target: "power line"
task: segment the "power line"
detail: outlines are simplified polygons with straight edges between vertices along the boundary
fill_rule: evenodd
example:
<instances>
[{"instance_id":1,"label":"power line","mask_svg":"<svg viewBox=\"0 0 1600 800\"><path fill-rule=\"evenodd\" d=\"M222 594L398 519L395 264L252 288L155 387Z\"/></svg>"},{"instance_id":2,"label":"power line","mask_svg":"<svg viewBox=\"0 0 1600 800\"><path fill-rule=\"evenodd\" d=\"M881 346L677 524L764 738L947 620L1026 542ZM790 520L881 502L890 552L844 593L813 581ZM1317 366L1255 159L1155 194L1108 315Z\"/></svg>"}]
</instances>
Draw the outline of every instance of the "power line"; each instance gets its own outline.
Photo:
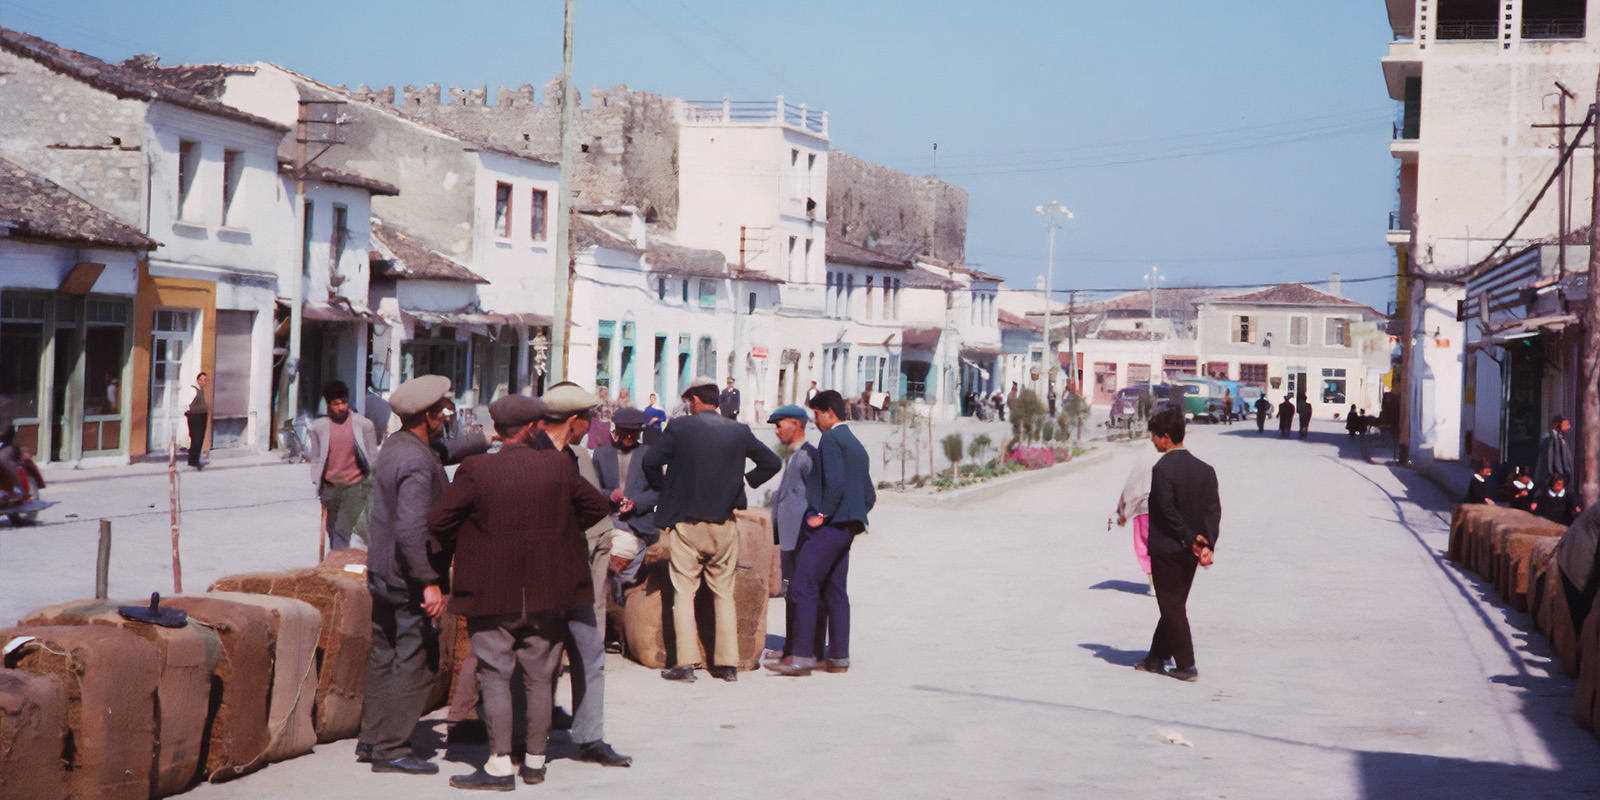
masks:
<instances>
[{"instance_id":1,"label":"power line","mask_svg":"<svg viewBox=\"0 0 1600 800\"><path fill-rule=\"evenodd\" d=\"M1287 284L1299 284L1309 286L1321 285L1332 283L1329 279L1323 278L1318 280L1302 281L1283 280L1268 282L1233 284L1194 284L1182 286L1169 286L1161 291L1182 290L1235 290L1267 288ZM1053 290L1053 294L1065 294L1073 292L1117 294L1146 291L1148 287L1141 287L1131 288L1065 288ZM1369 282L1395 280L1397 276L1393 273L1359 278L1340 278L1340 284L1365 283Z\"/></svg>"},{"instance_id":2,"label":"power line","mask_svg":"<svg viewBox=\"0 0 1600 800\"><path fill-rule=\"evenodd\" d=\"M1098 254L1074 255L1070 253L1062 254L1067 263L1101 263L1105 264L1124 263L1202 263L1225 262L1258 262L1300 260L1341 256L1391 254L1391 249L1383 246L1370 246L1354 249L1275 254L1230 255L1171 257L1115 257ZM970 250L971 255L1021 259L1034 259L1039 254L1033 253L1027 254L982 250Z\"/></svg>"}]
</instances>

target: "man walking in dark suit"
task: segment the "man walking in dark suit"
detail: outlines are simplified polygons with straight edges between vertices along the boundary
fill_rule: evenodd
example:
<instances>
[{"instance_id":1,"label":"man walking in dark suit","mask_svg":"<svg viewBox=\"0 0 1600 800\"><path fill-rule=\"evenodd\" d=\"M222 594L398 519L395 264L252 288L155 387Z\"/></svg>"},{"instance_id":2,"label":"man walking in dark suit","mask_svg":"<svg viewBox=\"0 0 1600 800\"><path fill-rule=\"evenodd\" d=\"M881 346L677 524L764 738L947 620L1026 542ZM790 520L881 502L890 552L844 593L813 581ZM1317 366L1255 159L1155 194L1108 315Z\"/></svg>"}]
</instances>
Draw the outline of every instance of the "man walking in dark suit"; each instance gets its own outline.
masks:
<instances>
[{"instance_id":1,"label":"man walking in dark suit","mask_svg":"<svg viewBox=\"0 0 1600 800\"><path fill-rule=\"evenodd\" d=\"M718 412L728 419L737 419L741 408L741 397L740 392L735 386L734 378L730 376L726 381L726 387L720 394L718 400Z\"/></svg>"},{"instance_id":2,"label":"man walking in dark suit","mask_svg":"<svg viewBox=\"0 0 1600 800\"><path fill-rule=\"evenodd\" d=\"M601 493L582 478L570 456L558 448L536 449L529 446L545 407L531 397L510 394L491 405L491 415L504 444L499 452L467 459L427 518L428 528L442 541L455 544L454 590L449 601L451 612L466 616L491 746L490 757L480 772L450 778L455 789L513 790L518 773L527 784L543 783L555 680L559 672L568 613L591 608L594 602L584 529L605 517L611 508ZM513 758L512 675L518 665L523 670L526 707L525 754L519 765Z\"/></svg>"},{"instance_id":3,"label":"man walking in dark suit","mask_svg":"<svg viewBox=\"0 0 1600 800\"><path fill-rule=\"evenodd\" d=\"M699 646L693 601L703 578L714 597L715 628L709 673L726 681L736 681L738 660L737 615L734 599L734 572L739 553L739 533L732 513L747 507L744 485L758 487L777 474L782 463L779 457L757 439L748 427L718 414L718 392L713 378L696 378L683 394L692 414L672 421L643 461L648 486L660 493L654 524L665 531L673 593L672 611L675 636L673 666L661 672L665 679L688 682L695 680ZM743 472L746 458L756 465L747 473Z\"/></svg>"},{"instance_id":4,"label":"man walking in dark suit","mask_svg":"<svg viewBox=\"0 0 1600 800\"><path fill-rule=\"evenodd\" d=\"M1284 400L1278 407L1277 414L1280 438L1289 438L1296 412L1295 404L1290 396L1286 395Z\"/></svg>"},{"instance_id":5,"label":"man walking in dark suit","mask_svg":"<svg viewBox=\"0 0 1600 800\"><path fill-rule=\"evenodd\" d=\"M1254 403L1254 409L1258 428L1258 432L1264 432L1265 421L1272 409L1272 405L1263 393Z\"/></svg>"},{"instance_id":6,"label":"man walking in dark suit","mask_svg":"<svg viewBox=\"0 0 1600 800\"><path fill-rule=\"evenodd\" d=\"M1149 501L1149 547L1152 581L1161 615L1147 656L1135 664L1136 669L1194 682L1198 677L1186 604L1197 566L1210 566L1219 531L1221 511L1215 469L1184 449L1185 421L1180 410L1168 410L1155 415L1148 424L1153 444L1161 454L1152 471ZM1175 667L1169 671L1164 664L1170 657Z\"/></svg>"},{"instance_id":7,"label":"man walking in dark suit","mask_svg":"<svg viewBox=\"0 0 1600 800\"><path fill-rule=\"evenodd\" d=\"M850 548L856 535L864 532L876 497L869 470L871 457L842 420L846 413L846 403L836 390L822 391L808 403L822 432L817 448L817 458L808 481L806 525L797 548L795 573L788 592L795 608L791 655L766 667L782 675L804 676L819 668L827 672L846 672L849 667L850 605L846 590ZM815 639L824 600L827 608L828 639L826 659L819 662Z\"/></svg>"},{"instance_id":8,"label":"man walking in dark suit","mask_svg":"<svg viewBox=\"0 0 1600 800\"><path fill-rule=\"evenodd\" d=\"M1303 392L1299 396L1296 408L1299 419L1299 439L1306 439L1308 435L1308 430L1313 410L1306 396Z\"/></svg>"}]
</instances>

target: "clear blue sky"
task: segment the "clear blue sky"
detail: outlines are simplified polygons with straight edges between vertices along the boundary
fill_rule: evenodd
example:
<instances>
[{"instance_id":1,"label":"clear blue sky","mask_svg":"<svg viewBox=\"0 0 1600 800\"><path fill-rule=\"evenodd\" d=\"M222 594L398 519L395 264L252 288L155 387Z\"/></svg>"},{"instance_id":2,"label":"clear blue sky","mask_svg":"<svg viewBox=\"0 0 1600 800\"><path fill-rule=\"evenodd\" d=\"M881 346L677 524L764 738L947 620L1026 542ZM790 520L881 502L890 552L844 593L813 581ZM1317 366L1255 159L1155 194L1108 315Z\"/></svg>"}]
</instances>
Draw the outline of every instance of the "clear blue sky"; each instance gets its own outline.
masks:
<instances>
[{"instance_id":1,"label":"clear blue sky","mask_svg":"<svg viewBox=\"0 0 1600 800\"><path fill-rule=\"evenodd\" d=\"M1394 256L1382 241L1394 195L1394 163L1386 151L1393 114L1378 67L1390 35L1378 0L1312 4L1277 0L1015 1L1003 3L861 2L764 3L747 0L578 0L575 82L581 88L616 85L692 99L785 97L830 112L834 148L912 173L936 172L970 193L968 261L1028 289L1043 271L1046 233L1034 206L1056 199L1076 214L1058 235L1056 288L1137 287L1148 266L1158 264L1174 286L1326 279L1334 271L1348 279L1392 273ZM136 53L157 52L166 63L272 61L332 84L540 85L560 72L562 0L483 0L460 3L351 0L254 3L183 0L0 0L0 23L115 61ZM1392 295L1392 280L1346 285L1346 295L1381 308Z\"/></svg>"}]
</instances>

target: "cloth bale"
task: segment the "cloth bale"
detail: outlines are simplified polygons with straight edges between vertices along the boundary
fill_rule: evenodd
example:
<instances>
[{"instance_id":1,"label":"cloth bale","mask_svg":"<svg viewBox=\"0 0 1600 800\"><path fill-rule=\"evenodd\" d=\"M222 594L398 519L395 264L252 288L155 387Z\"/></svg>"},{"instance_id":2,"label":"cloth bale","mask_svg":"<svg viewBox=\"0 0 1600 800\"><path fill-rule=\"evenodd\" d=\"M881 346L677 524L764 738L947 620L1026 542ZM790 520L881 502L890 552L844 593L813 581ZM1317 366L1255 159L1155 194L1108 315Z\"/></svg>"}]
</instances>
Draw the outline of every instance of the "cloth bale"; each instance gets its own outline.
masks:
<instances>
[{"instance_id":1,"label":"cloth bale","mask_svg":"<svg viewBox=\"0 0 1600 800\"><path fill-rule=\"evenodd\" d=\"M271 655L271 688L268 702L266 762L281 761L310 753L316 741L312 710L317 684L317 647L322 627L322 615L316 608L302 601L272 595L213 591L204 596L262 609L267 614Z\"/></svg>"},{"instance_id":2,"label":"cloth bale","mask_svg":"<svg viewBox=\"0 0 1600 800\"><path fill-rule=\"evenodd\" d=\"M1600 700L1600 616L1592 608L1578 637L1579 663L1574 696L1574 719L1580 727L1593 732L1597 730L1597 704ZM1600 610L1600 597L1594 607Z\"/></svg>"},{"instance_id":3,"label":"cloth bale","mask_svg":"<svg viewBox=\"0 0 1600 800\"><path fill-rule=\"evenodd\" d=\"M318 645L320 666L313 715L318 741L324 744L358 734L364 695L366 663L371 634L371 598L364 576L333 569L323 570L314 568L278 573L245 574L222 578L212 586L212 590L267 594L301 600L314 606L322 615L322 628Z\"/></svg>"},{"instance_id":4,"label":"cloth bale","mask_svg":"<svg viewBox=\"0 0 1600 800\"><path fill-rule=\"evenodd\" d=\"M610 618L620 631L628 655L644 666L660 669L668 665L670 645L675 642L671 615L672 592L666 546L659 543L648 549L637 583L625 590L621 609L612 611ZM769 598L766 563L754 563L767 556L767 550L754 548L747 554L742 540L740 558L735 570L734 594L739 642L739 669L750 670L759 668L759 656L765 647L767 605ZM696 596L695 608L701 651L694 658L704 665L713 647L714 623L714 596L703 584ZM742 539L764 535L758 526L740 525Z\"/></svg>"},{"instance_id":5,"label":"cloth bale","mask_svg":"<svg viewBox=\"0 0 1600 800\"><path fill-rule=\"evenodd\" d=\"M221 651L220 639L208 628L188 623L176 629L123 618L117 610L120 606L144 604L138 600L86 599L47 606L30 612L23 620L24 625L75 625L98 624L117 626L155 644L160 674L157 690L158 709L156 761L154 779L155 791L159 797L182 792L198 780L207 745L206 723L212 717L212 679Z\"/></svg>"},{"instance_id":6,"label":"cloth bale","mask_svg":"<svg viewBox=\"0 0 1600 800\"><path fill-rule=\"evenodd\" d=\"M1574 627L1559 568L1554 563L1544 573L1543 587L1541 593L1540 631L1544 634L1558 664L1567 675L1576 677L1578 666L1577 632Z\"/></svg>"},{"instance_id":7,"label":"cloth bale","mask_svg":"<svg viewBox=\"0 0 1600 800\"><path fill-rule=\"evenodd\" d=\"M1517 611L1526 613L1528 609L1528 565L1536 547L1547 546L1551 553L1564 528L1557 526L1528 529L1514 532L1506 537L1497 575L1502 597L1510 607Z\"/></svg>"},{"instance_id":8,"label":"cloth bale","mask_svg":"<svg viewBox=\"0 0 1600 800\"><path fill-rule=\"evenodd\" d=\"M50 626L23 626L0 631L0 642L9 642L18 637L34 637L14 650L6 662L9 667L59 679L63 690L68 734L72 740L67 767L69 796L110 800L146 800L153 795L152 769L156 751L157 687L160 675L156 645L133 633L110 625Z\"/></svg>"},{"instance_id":9,"label":"cloth bale","mask_svg":"<svg viewBox=\"0 0 1600 800\"><path fill-rule=\"evenodd\" d=\"M1490 554L1486 578L1492 582L1503 599L1510 605L1514 589L1513 559L1511 551L1513 538L1519 536L1551 536L1558 537L1565 531L1565 527L1525 512L1497 518L1489 525L1489 538Z\"/></svg>"},{"instance_id":10,"label":"cloth bale","mask_svg":"<svg viewBox=\"0 0 1600 800\"><path fill-rule=\"evenodd\" d=\"M1458 562L1463 567L1482 576L1487 570L1489 551L1488 538L1493 524L1499 519L1521 515L1526 513L1510 507L1475 504L1463 507L1461 557Z\"/></svg>"},{"instance_id":11,"label":"cloth bale","mask_svg":"<svg viewBox=\"0 0 1600 800\"><path fill-rule=\"evenodd\" d=\"M781 552L775 541L774 523L770 507L735 511L735 517L741 532L741 563L749 564L753 568L765 570L769 594L772 598L781 596L782 583Z\"/></svg>"},{"instance_id":12,"label":"cloth bale","mask_svg":"<svg viewBox=\"0 0 1600 800\"><path fill-rule=\"evenodd\" d=\"M65 800L70 792L65 757L67 739L67 713L62 681L59 677L0 668L0 800Z\"/></svg>"},{"instance_id":13,"label":"cloth bale","mask_svg":"<svg viewBox=\"0 0 1600 800\"><path fill-rule=\"evenodd\" d=\"M1522 565L1519 580L1524 589L1524 602L1533 627L1539 630L1542 611L1542 604L1544 571L1554 566L1554 552L1560 537L1542 537L1534 540Z\"/></svg>"},{"instance_id":14,"label":"cloth bale","mask_svg":"<svg viewBox=\"0 0 1600 800\"><path fill-rule=\"evenodd\" d=\"M269 741L268 724L273 678L273 613L265 608L208 595L170 597L165 604L188 613L191 622L208 628L218 636L222 652L214 672L219 698L213 712L203 771L209 780L218 782L245 774L265 765Z\"/></svg>"},{"instance_id":15,"label":"cloth bale","mask_svg":"<svg viewBox=\"0 0 1600 800\"><path fill-rule=\"evenodd\" d=\"M470 650L470 644L466 629L466 617L445 613L438 619L439 667L434 684L430 690L427 709L431 711L449 703L460 675L462 664Z\"/></svg>"}]
</instances>

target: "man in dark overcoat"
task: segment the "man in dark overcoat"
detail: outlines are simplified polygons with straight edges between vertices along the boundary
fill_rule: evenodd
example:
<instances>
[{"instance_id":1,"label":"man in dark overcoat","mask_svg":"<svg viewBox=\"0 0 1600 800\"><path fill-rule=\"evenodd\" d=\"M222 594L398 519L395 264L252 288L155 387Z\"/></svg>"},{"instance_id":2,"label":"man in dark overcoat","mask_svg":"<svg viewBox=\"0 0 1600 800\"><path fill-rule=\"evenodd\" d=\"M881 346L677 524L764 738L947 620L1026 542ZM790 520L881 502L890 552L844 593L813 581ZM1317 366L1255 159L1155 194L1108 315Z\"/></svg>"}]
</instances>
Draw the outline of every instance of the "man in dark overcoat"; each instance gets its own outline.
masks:
<instances>
[{"instance_id":1,"label":"man in dark overcoat","mask_svg":"<svg viewBox=\"0 0 1600 800\"><path fill-rule=\"evenodd\" d=\"M580 476L570 456L559 450L528 447L543 409L533 398L513 394L491 404L491 416L504 444L499 452L467 459L427 519L432 534L455 549L454 584L448 610L466 617L490 742L490 757L480 772L450 778L456 789L513 789L518 773L528 785L545 779L545 757L553 703L553 688L560 666L568 612L593 606L593 596L584 530L606 516L611 507L602 494ZM512 673L519 665L523 671L526 706L525 754L520 766L513 760Z\"/></svg>"},{"instance_id":2,"label":"man in dark overcoat","mask_svg":"<svg viewBox=\"0 0 1600 800\"><path fill-rule=\"evenodd\" d=\"M1215 470L1184 448L1185 422L1182 412L1175 409L1156 414L1148 423L1153 446L1163 454L1152 469L1149 502L1149 547L1152 583L1161 615L1147 656L1136 663L1134 668L1191 682L1198 678L1186 605L1197 567L1210 565L1219 533L1221 510ZM1175 662L1172 669L1165 668L1168 658Z\"/></svg>"}]
</instances>

